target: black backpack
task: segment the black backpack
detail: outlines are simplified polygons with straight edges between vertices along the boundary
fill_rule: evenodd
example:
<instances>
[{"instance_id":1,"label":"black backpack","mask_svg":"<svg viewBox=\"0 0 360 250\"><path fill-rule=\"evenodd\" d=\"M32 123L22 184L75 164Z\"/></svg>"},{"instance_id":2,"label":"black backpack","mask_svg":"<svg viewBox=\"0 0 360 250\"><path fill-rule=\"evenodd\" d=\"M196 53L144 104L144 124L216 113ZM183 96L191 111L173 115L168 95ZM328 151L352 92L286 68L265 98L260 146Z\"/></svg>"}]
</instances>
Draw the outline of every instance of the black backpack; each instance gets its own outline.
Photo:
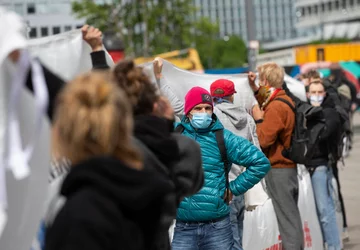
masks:
<instances>
[{"instance_id":1,"label":"black backpack","mask_svg":"<svg viewBox=\"0 0 360 250\"><path fill-rule=\"evenodd\" d=\"M335 105L335 111L339 114L341 123L342 125L340 129L338 129L337 134L332 142L329 146L330 155L330 159L335 162L340 161L338 160L343 160L343 151L346 145L344 143L344 138L350 138L351 134L350 113L351 107L351 103L349 99L342 95L337 92L337 86L333 84L327 79L325 79L324 84L325 90L329 96L334 101Z\"/></svg>"},{"instance_id":2,"label":"black backpack","mask_svg":"<svg viewBox=\"0 0 360 250\"><path fill-rule=\"evenodd\" d=\"M228 205L230 202L230 197L229 192L230 194L228 175L230 170L229 165L230 167L230 162L228 161L224 138L224 130L222 129L218 129L220 130L216 130L215 133L217 144L220 151L221 157L224 164L225 177L226 181L226 190L225 201ZM183 125L181 124L180 124L176 127L175 132L178 133L183 133L184 129L185 129Z\"/></svg>"},{"instance_id":3,"label":"black backpack","mask_svg":"<svg viewBox=\"0 0 360 250\"><path fill-rule=\"evenodd\" d=\"M308 103L302 101L291 93L286 86L286 84L284 84L283 88L287 94L293 101L295 105L291 103L287 100L282 98L275 98L274 100L280 101L288 105L295 114L295 125L292 134L290 147L282 152L283 156L289 159L298 164L306 164L312 159L314 152L314 147L317 143L325 127L325 122L323 118L322 107L314 107Z\"/></svg>"}]
</instances>

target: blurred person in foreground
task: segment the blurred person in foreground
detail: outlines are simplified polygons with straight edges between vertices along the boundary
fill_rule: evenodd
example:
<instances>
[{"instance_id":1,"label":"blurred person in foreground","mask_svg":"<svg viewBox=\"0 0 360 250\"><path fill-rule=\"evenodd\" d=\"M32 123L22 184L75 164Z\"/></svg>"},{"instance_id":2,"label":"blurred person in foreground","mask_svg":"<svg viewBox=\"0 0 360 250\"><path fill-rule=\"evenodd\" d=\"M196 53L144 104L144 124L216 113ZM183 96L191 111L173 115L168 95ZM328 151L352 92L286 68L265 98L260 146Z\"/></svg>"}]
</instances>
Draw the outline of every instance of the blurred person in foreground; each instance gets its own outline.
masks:
<instances>
[{"instance_id":1,"label":"blurred person in foreground","mask_svg":"<svg viewBox=\"0 0 360 250\"><path fill-rule=\"evenodd\" d=\"M91 249L97 250L114 249L146 249L153 244L158 225L162 219L161 208L164 198L175 189L172 183L167 179L162 178L154 172L143 170L144 166L140 155L132 145L131 140L133 127L132 112L129 102L122 90L107 81L105 75L98 73L90 73L80 76L69 83L59 95L54 119L53 132L54 151L60 156L64 156L71 161L70 171L63 181L58 199L53 202L62 201L63 205L59 207L56 215L47 230L45 241L45 249Z\"/></svg>"}]
</instances>

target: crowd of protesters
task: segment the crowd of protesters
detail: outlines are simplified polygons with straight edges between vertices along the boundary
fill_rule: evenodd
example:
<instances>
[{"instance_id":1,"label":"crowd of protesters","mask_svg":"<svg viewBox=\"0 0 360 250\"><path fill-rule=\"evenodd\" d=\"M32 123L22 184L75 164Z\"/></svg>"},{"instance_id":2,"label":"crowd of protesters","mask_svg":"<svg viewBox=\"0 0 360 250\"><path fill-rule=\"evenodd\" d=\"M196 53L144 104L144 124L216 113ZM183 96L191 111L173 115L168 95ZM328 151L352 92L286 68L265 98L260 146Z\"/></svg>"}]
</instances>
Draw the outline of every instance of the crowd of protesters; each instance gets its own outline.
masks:
<instances>
[{"instance_id":1,"label":"crowd of protesters","mask_svg":"<svg viewBox=\"0 0 360 250\"><path fill-rule=\"evenodd\" d=\"M343 231L347 232L345 208L340 189L337 163L342 160L344 144L351 145L352 133L351 119L356 103L353 97L352 88L339 71L333 71L331 77L323 80L315 70L301 76L309 101L302 104L289 91L284 81L284 68L271 62L259 66L256 73L248 72L248 82L256 100L251 111L237 105L234 101L236 91L234 83L226 79L218 79L207 89L196 86L189 90L184 100L179 100L162 78L162 58L154 60L154 72L157 82L152 82L147 72L129 60L121 61L110 69L106 62L101 37L101 31L87 25L82 28L84 40L92 47L93 72L80 75L67 84L43 66L50 99L48 115L52 123L52 155L57 163L52 178L47 211L40 225L33 249L59 250L82 249L94 250L119 249L174 249L195 250L242 249L242 240L245 205L243 194L264 179L266 184L266 190L273 203L281 237L283 250L304 250L303 226L298 207L299 185L297 175L297 161L291 157L295 130L299 123L298 106L306 103L316 116L306 126L317 129L316 140L311 158L306 159L306 167L310 173L318 216L324 240L324 249L341 250L341 235L336 223L336 200L340 200L343 216ZM174 219L176 222L172 242L170 242L168 231ZM336 179L339 197L333 196L332 176ZM30 76L25 86L33 90Z\"/></svg>"}]
</instances>

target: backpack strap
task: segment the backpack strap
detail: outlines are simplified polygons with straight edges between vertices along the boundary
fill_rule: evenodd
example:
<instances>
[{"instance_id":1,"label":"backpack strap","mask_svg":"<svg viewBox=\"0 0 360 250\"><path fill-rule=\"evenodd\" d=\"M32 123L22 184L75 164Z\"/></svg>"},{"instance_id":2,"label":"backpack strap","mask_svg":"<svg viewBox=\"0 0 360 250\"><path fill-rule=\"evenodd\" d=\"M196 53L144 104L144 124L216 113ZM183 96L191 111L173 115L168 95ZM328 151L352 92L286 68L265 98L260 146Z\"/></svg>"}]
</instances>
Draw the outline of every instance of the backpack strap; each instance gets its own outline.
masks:
<instances>
[{"instance_id":1,"label":"backpack strap","mask_svg":"<svg viewBox=\"0 0 360 250\"><path fill-rule=\"evenodd\" d=\"M229 174L229 162L227 157L227 153L225 145L224 136L224 130L222 129L215 131L216 140L219 148L222 160L224 164L224 168L226 181L226 190L225 201L228 205L230 202L230 198L229 191L230 193L228 176Z\"/></svg>"},{"instance_id":2,"label":"backpack strap","mask_svg":"<svg viewBox=\"0 0 360 250\"><path fill-rule=\"evenodd\" d=\"M230 193L228 176L229 174L229 162L227 157L227 153L225 145L224 136L224 131L223 129L219 129L214 132L216 137L217 144L220 151L221 157L224 164L225 177L226 181L226 190L225 201L228 205L230 202L230 198L229 191ZM185 129L183 125L181 124L180 124L175 128L174 132L181 134Z\"/></svg>"},{"instance_id":3,"label":"backpack strap","mask_svg":"<svg viewBox=\"0 0 360 250\"><path fill-rule=\"evenodd\" d=\"M291 104L288 100L278 97L280 98L276 98L273 100L277 100L282 102L288 105L295 114L296 112L296 110L293 104Z\"/></svg>"},{"instance_id":4,"label":"backpack strap","mask_svg":"<svg viewBox=\"0 0 360 250\"><path fill-rule=\"evenodd\" d=\"M182 134L185 129L183 125L181 124L180 124L175 128L174 132L177 133Z\"/></svg>"}]
</instances>

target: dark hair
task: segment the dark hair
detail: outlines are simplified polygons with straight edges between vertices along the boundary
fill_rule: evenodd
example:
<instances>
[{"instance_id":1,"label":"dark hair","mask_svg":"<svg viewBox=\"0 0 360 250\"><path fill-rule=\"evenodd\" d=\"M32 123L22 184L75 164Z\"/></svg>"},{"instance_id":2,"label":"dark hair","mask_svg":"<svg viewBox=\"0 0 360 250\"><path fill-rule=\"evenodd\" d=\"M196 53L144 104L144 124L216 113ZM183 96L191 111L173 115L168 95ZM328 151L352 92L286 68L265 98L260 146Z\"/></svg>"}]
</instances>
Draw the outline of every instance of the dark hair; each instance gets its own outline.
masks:
<instances>
[{"instance_id":1,"label":"dark hair","mask_svg":"<svg viewBox=\"0 0 360 250\"><path fill-rule=\"evenodd\" d=\"M114 67L113 74L116 83L124 90L128 97L130 101L133 108L134 115L147 114L152 113L153 109L153 105L159 100L159 96L156 87L150 80L141 67L136 66L134 62L130 60L125 60L120 62Z\"/></svg>"},{"instance_id":2,"label":"dark hair","mask_svg":"<svg viewBox=\"0 0 360 250\"><path fill-rule=\"evenodd\" d=\"M314 78L321 78L320 75L320 73L314 69L311 70L307 73L305 74L305 78L309 79Z\"/></svg>"}]
</instances>

